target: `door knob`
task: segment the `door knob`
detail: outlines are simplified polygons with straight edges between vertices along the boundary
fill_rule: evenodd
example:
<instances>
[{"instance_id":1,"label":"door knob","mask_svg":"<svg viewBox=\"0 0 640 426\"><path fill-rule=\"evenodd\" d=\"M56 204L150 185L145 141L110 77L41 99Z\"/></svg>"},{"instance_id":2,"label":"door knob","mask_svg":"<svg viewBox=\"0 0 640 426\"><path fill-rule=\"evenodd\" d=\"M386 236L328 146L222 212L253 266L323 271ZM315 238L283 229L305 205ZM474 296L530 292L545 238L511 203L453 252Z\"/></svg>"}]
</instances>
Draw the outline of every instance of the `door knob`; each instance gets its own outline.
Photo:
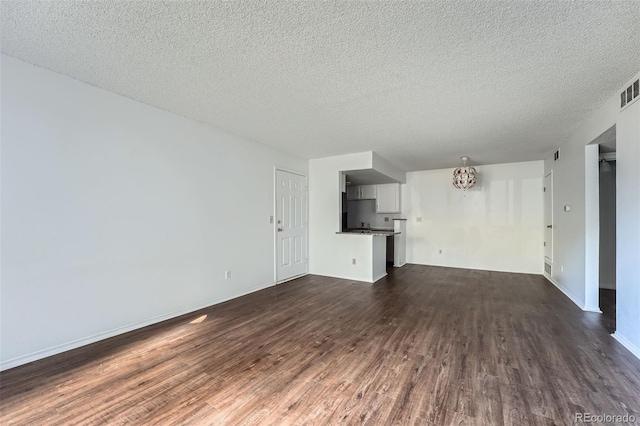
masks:
<instances>
[{"instance_id":1,"label":"door knob","mask_svg":"<svg viewBox=\"0 0 640 426\"><path fill-rule=\"evenodd\" d=\"M277 228L278 233L279 232L282 232L283 230L283 228Z\"/></svg>"},{"instance_id":2,"label":"door knob","mask_svg":"<svg viewBox=\"0 0 640 426\"><path fill-rule=\"evenodd\" d=\"M552 225L547 225L547 228L552 228Z\"/></svg>"}]
</instances>

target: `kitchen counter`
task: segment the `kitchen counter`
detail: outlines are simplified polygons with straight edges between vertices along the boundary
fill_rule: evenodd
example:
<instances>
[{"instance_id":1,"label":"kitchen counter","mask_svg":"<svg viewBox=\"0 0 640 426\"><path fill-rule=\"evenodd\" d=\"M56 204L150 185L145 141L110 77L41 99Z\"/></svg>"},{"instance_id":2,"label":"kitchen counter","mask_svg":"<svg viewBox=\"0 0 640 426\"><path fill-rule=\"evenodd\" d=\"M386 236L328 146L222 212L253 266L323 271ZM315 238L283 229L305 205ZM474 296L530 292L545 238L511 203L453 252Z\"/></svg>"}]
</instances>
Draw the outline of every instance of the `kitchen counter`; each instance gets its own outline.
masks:
<instances>
[{"instance_id":1,"label":"kitchen counter","mask_svg":"<svg viewBox=\"0 0 640 426\"><path fill-rule=\"evenodd\" d=\"M400 239L404 239L406 228L397 226L407 221L394 221L394 229L386 228L381 229L355 228L349 228L337 233L332 237L341 242L341 251L343 258L341 265L347 273L351 270L356 271L362 275L364 270L366 281L373 283L387 275L387 262L391 260L387 254L387 250L392 250L394 266L403 266L404 260L399 263L396 259L394 246L396 246ZM354 238L342 235L352 235L369 236L366 238ZM402 253L402 259L404 259L404 247L399 247L398 251Z\"/></svg>"},{"instance_id":2,"label":"kitchen counter","mask_svg":"<svg viewBox=\"0 0 640 426\"><path fill-rule=\"evenodd\" d=\"M400 233L401 232L396 232L392 230L370 230L356 229L344 231L338 232L335 234L344 234L361 235L365 235L382 236L389 237Z\"/></svg>"}]
</instances>

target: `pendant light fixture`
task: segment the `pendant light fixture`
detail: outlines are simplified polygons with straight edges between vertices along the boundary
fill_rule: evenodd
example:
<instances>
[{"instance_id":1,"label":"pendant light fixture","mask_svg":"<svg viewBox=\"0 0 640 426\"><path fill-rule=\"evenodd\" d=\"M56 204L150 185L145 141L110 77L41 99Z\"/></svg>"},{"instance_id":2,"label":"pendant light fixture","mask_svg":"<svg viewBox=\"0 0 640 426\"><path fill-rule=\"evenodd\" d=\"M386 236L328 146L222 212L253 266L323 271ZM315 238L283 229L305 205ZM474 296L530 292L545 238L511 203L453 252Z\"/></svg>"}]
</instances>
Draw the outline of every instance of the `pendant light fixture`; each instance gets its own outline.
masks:
<instances>
[{"instance_id":1,"label":"pendant light fixture","mask_svg":"<svg viewBox=\"0 0 640 426\"><path fill-rule=\"evenodd\" d=\"M464 165L455 169L453 173L453 186L459 189L466 190L473 187L476 183L477 173L474 167L468 166L466 164L468 160L468 156L462 156L461 159Z\"/></svg>"}]
</instances>

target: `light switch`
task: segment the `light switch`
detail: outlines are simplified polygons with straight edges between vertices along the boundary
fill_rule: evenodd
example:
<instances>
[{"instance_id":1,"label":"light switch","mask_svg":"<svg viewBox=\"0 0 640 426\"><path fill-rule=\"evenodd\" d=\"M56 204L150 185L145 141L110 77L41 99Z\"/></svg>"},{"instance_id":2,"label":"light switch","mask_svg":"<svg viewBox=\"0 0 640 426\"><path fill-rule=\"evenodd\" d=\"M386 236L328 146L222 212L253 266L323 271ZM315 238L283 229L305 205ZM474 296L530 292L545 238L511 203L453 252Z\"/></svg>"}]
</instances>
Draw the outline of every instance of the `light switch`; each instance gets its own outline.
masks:
<instances>
[{"instance_id":1,"label":"light switch","mask_svg":"<svg viewBox=\"0 0 640 426\"><path fill-rule=\"evenodd\" d=\"M565 205L564 207L564 211L566 212L570 212L570 207L569 205Z\"/></svg>"}]
</instances>

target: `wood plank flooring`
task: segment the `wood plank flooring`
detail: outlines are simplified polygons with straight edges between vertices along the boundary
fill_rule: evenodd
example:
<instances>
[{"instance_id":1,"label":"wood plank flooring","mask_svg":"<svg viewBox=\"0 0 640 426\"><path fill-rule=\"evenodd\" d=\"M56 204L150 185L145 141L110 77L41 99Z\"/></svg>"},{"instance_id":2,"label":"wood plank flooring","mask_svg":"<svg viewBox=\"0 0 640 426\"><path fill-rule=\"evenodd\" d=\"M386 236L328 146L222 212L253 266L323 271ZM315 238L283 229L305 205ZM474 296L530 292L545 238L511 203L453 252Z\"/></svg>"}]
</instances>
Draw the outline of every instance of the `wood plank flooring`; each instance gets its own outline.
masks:
<instances>
[{"instance_id":1,"label":"wood plank flooring","mask_svg":"<svg viewBox=\"0 0 640 426\"><path fill-rule=\"evenodd\" d=\"M0 424L41 425L73 424L196 425L229 424L315 424L530 425L574 424L574 412L633 414L640 420L640 362L610 336L597 314L582 312L541 276L410 265L405 265L374 285L312 275L177 318L0 373Z\"/></svg>"},{"instance_id":2,"label":"wood plank flooring","mask_svg":"<svg viewBox=\"0 0 640 426\"><path fill-rule=\"evenodd\" d=\"M608 332L614 333L616 329L615 325L616 317L616 290L606 289L599 288L599 305L602 312L601 318L601 322ZM640 318L639 320L639 327L640 325Z\"/></svg>"}]
</instances>

